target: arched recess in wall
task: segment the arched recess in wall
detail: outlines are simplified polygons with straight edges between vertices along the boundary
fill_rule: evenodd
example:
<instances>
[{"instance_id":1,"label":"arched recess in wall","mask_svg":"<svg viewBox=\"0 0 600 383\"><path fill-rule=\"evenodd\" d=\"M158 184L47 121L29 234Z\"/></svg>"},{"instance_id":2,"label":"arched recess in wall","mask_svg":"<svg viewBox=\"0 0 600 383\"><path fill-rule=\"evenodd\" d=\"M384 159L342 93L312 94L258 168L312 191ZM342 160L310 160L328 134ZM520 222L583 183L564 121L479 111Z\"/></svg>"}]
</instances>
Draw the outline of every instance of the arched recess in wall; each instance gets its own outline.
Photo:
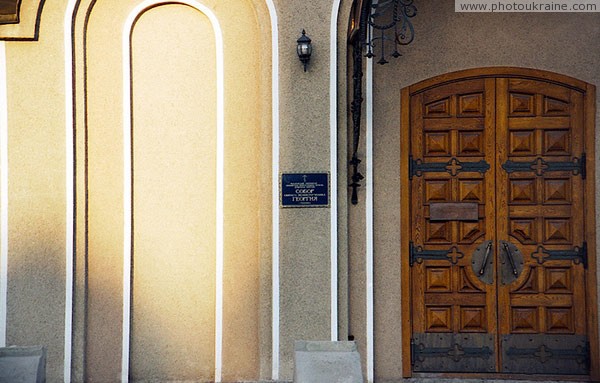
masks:
<instances>
[{"instance_id":1,"label":"arched recess in wall","mask_svg":"<svg viewBox=\"0 0 600 383\"><path fill-rule=\"evenodd\" d=\"M271 159L271 40L259 38L270 35L268 10L263 2L255 1L215 1L88 1L77 2L75 9L73 50L76 169L76 264L73 345L73 371L89 380L141 379L258 380L261 374L259 360L265 359L264 322L271 317L260 310L261 283L260 264L270 260ZM127 286L131 287L131 316L127 316ZM124 36L127 19L133 17L131 36ZM127 282L127 253L131 254L131 282ZM222 259L222 282L218 281L219 251ZM130 129L123 117L130 105ZM221 118L219 114L219 91L223 94ZM218 134L223 136L220 150ZM217 33L222 33L222 47Z\"/></svg>"}]
</instances>

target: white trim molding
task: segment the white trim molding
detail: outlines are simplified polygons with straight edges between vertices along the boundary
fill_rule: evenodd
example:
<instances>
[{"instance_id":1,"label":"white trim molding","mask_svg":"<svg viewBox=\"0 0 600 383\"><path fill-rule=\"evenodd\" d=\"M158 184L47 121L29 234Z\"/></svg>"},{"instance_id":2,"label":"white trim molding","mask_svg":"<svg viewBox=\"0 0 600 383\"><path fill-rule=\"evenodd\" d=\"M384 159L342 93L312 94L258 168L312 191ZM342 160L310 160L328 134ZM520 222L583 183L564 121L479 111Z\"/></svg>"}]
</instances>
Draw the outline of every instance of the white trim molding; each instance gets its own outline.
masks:
<instances>
[{"instance_id":1,"label":"white trim molding","mask_svg":"<svg viewBox=\"0 0 600 383\"><path fill-rule=\"evenodd\" d=\"M341 0L335 0L332 9L330 24L330 111L329 119L330 125L330 194L331 198L330 211L330 280L331 307L330 312L331 341L338 341L338 245L338 190L337 186L338 179L337 174L338 146L337 135L338 131L337 118L337 34L337 24Z\"/></svg>"},{"instance_id":2,"label":"white trim molding","mask_svg":"<svg viewBox=\"0 0 600 383\"><path fill-rule=\"evenodd\" d=\"M271 377L272 380L278 380L280 367L280 278L279 265L280 261L279 244L279 237L280 233L279 226L279 162L280 140L279 91L279 50L278 19L275 5L273 0L266 0L271 23L272 65L272 154L272 257L272 304L272 308Z\"/></svg>"},{"instance_id":3,"label":"white trim molding","mask_svg":"<svg viewBox=\"0 0 600 383\"><path fill-rule=\"evenodd\" d=\"M131 126L131 103L130 38L135 21L147 10L157 6L169 4L180 4L190 6L207 16L213 28L215 36L216 53L217 113L217 125L216 202L216 285L215 330L215 361L214 376L215 382L220 382L222 377L223 288L223 250L224 246L223 227L224 203L224 47L222 31L218 20L213 11L206 6L194 0L179 0L175 1L153 0L145 0L134 8L125 21L122 38L123 70L123 139L124 177L123 202L124 206L123 281L123 327L121 381L128 382L129 373L131 294L132 228L132 210L131 201L132 197Z\"/></svg>"},{"instance_id":4,"label":"white trim molding","mask_svg":"<svg viewBox=\"0 0 600 383\"><path fill-rule=\"evenodd\" d=\"M73 65L74 61L73 46L73 21L78 0L69 0L64 17L64 41L65 89L65 198L66 208L65 223L66 227L65 242L65 313L64 336L64 363L63 378L65 383L69 383L71 380L73 313L74 265L74 241L75 219L74 211L75 197L74 184L75 180L74 139L75 128L74 121L74 80Z\"/></svg>"},{"instance_id":5,"label":"white trim molding","mask_svg":"<svg viewBox=\"0 0 600 383\"><path fill-rule=\"evenodd\" d=\"M8 187L8 109L7 82L6 47L5 41L0 41L0 347L6 347L7 313L7 297L8 291L7 287L8 279Z\"/></svg>"},{"instance_id":6,"label":"white trim molding","mask_svg":"<svg viewBox=\"0 0 600 383\"><path fill-rule=\"evenodd\" d=\"M366 241L366 325L367 349L366 354L367 382L372 383L374 380L374 244L373 213L373 61L371 57L366 60L366 87L365 91L366 113L366 171L365 188L366 222L366 231L365 235Z\"/></svg>"}]
</instances>

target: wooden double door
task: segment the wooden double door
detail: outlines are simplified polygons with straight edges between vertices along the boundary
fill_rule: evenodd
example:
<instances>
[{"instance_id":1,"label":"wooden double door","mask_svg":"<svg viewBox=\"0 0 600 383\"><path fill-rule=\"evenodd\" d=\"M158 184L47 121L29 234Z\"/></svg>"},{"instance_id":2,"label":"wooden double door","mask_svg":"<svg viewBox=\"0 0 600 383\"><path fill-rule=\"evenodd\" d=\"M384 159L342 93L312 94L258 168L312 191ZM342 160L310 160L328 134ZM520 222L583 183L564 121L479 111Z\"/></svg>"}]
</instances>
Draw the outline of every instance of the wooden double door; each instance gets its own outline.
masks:
<instances>
[{"instance_id":1,"label":"wooden double door","mask_svg":"<svg viewBox=\"0 0 600 383\"><path fill-rule=\"evenodd\" d=\"M593 169L590 164L593 152L594 132L587 98L593 95L593 89L577 83L562 83L531 71L513 73L505 69L496 74L490 72L453 79L444 78L404 90L404 122L410 126L405 133L403 151L403 205L406 209L403 225L403 258L405 269L406 308L410 313L410 368L415 372L575 375L591 376L597 365L597 311L595 287Z\"/></svg>"}]
</instances>

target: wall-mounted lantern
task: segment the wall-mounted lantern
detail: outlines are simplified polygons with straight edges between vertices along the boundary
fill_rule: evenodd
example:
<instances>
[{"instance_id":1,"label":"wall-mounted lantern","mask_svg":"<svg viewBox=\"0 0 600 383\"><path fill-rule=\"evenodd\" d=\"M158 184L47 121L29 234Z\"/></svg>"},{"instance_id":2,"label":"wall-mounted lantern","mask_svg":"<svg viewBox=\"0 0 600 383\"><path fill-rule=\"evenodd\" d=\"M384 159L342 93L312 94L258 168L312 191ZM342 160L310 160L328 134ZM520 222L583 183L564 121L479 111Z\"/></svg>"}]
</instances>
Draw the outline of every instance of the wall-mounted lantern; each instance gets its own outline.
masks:
<instances>
[{"instance_id":1,"label":"wall-mounted lantern","mask_svg":"<svg viewBox=\"0 0 600 383\"><path fill-rule=\"evenodd\" d=\"M305 30L303 28L302 32L302 36L297 40L297 53L300 60L304 66L304 71L306 72L308 63L310 59L312 53L312 49L311 40L306 34Z\"/></svg>"}]
</instances>

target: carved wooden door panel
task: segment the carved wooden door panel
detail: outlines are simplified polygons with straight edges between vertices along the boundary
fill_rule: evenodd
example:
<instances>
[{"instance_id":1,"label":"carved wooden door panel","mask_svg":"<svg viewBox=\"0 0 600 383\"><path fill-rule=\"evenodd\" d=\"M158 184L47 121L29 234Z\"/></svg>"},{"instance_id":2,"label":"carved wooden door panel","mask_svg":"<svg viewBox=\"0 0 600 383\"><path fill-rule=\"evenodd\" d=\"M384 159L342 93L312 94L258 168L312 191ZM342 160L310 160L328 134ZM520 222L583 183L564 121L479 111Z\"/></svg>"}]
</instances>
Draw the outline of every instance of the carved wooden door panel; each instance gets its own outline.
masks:
<instances>
[{"instance_id":1,"label":"carved wooden door panel","mask_svg":"<svg viewBox=\"0 0 600 383\"><path fill-rule=\"evenodd\" d=\"M586 226L586 176L584 96L580 90L546 81L497 76L483 76L427 87L410 95L410 120L408 169L410 210L408 218L410 222L408 253L411 322L410 367L413 372L447 372L568 375L589 375L591 370L590 327L589 313L597 309L588 307L586 271L588 264L586 234L594 231Z\"/></svg>"},{"instance_id":2,"label":"carved wooden door panel","mask_svg":"<svg viewBox=\"0 0 600 383\"><path fill-rule=\"evenodd\" d=\"M496 372L497 315L494 279L496 264L492 262L496 239L494 195L495 174L495 113L494 108L495 90L494 79L475 79L438 87L411 97L411 155L409 167L412 200L410 256L412 288L413 344L413 370L418 371L465 371ZM476 262L472 255L476 252L482 256Z\"/></svg>"},{"instance_id":3,"label":"carved wooden door panel","mask_svg":"<svg viewBox=\"0 0 600 383\"><path fill-rule=\"evenodd\" d=\"M498 305L502 371L525 373L570 374L587 374L589 370L589 353L586 332L585 270L587 257L584 218L584 193L585 167L583 97L580 92L561 86L539 81L503 78L497 80L497 225L498 238L500 242L498 276Z\"/></svg>"}]
</instances>

